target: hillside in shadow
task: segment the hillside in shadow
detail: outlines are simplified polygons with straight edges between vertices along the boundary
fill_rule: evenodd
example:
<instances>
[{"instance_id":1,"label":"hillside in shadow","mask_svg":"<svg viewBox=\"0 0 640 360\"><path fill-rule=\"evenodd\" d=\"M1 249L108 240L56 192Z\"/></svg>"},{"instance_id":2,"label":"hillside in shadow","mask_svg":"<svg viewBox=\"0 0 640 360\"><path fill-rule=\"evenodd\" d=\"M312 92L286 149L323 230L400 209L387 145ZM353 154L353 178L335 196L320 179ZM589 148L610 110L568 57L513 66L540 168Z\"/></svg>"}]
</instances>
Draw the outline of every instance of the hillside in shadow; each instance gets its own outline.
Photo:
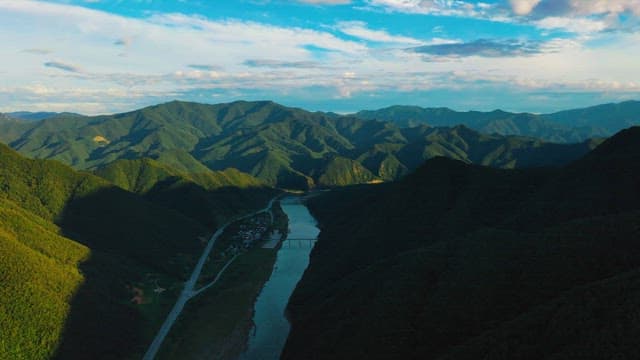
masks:
<instances>
[{"instance_id":1,"label":"hillside in shadow","mask_svg":"<svg viewBox=\"0 0 640 360\"><path fill-rule=\"evenodd\" d=\"M640 328L637 321L640 257L640 127L622 131L579 160L559 169L498 170L443 158L431 159L400 183L338 190L313 199L309 204L323 229L313 253L310 265L288 304L293 327L282 357L286 359L495 359L638 358L640 349L635 340Z\"/></svg>"}]
</instances>

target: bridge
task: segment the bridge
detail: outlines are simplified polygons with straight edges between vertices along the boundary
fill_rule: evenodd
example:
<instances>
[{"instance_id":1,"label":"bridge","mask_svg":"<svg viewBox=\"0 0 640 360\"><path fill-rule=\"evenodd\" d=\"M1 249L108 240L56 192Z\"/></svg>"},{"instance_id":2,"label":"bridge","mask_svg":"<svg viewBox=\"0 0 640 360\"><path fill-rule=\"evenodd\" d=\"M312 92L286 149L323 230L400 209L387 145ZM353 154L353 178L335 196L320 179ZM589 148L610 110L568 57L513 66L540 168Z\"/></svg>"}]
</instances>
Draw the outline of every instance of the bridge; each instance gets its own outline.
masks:
<instances>
[{"instance_id":1,"label":"bridge","mask_svg":"<svg viewBox=\"0 0 640 360\"><path fill-rule=\"evenodd\" d=\"M315 238L286 238L282 244L282 248L312 248L314 245L317 239Z\"/></svg>"}]
</instances>

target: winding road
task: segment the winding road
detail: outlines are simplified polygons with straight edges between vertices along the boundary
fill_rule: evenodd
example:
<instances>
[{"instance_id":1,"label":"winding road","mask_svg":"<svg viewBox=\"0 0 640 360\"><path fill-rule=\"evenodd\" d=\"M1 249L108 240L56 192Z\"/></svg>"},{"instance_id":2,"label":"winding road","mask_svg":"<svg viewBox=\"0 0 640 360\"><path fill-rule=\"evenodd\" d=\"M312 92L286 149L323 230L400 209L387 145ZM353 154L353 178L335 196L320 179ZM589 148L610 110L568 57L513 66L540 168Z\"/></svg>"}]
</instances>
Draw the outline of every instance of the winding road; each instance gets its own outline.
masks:
<instances>
[{"instance_id":1,"label":"winding road","mask_svg":"<svg viewBox=\"0 0 640 360\"><path fill-rule=\"evenodd\" d=\"M277 196L269 201L268 205L264 208L243 216L231 219L221 227L213 234L204 250L189 279L186 283L178 299L159 330L144 356L142 360L150 360L154 359L162 343L186 304L191 298L200 293L202 289L194 291L195 284L200 276L202 269L214 246L216 241L223 233L229 225L237 221L243 220L264 212L270 211L274 201L279 197ZM230 261L221 271L216 278L217 279L230 263Z\"/></svg>"}]
</instances>

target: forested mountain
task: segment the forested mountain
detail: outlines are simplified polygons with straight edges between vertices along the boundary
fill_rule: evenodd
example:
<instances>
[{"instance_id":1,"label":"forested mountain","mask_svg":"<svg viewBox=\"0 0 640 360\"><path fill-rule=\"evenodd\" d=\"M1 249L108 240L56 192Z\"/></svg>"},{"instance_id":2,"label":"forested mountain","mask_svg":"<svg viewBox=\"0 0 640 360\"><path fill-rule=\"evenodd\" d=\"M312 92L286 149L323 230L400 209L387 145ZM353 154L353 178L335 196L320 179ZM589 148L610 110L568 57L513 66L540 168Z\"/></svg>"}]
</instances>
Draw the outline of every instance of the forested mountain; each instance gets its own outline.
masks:
<instances>
[{"instance_id":1,"label":"forested mountain","mask_svg":"<svg viewBox=\"0 0 640 360\"><path fill-rule=\"evenodd\" d=\"M310 205L323 230L311 257L311 263L288 305L292 329L282 359L479 359L578 359L637 358L640 354L638 345L640 301L640 128L636 127L619 133L582 158L562 168L505 170L473 165L446 158L433 158L399 183L342 188L312 199Z\"/></svg>"},{"instance_id":2,"label":"forested mountain","mask_svg":"<svg viewBox=\"0 0 640 360\"><path fill-rule=\"evenodd\" d=\"M233 200L234 206L215 214L219 220L224 215L230 216L264 204L272 192L256 189L249 193L239 195L240 189L228 190L221 195L202 187L211 181L209 189L216 189L238 176L244 181L244 175L230 170L215 177L209 174L199 181L201 186L181 178L181 185L164 191L159 200L126 191L96 176L76 171L56 161L27 159L0 143L0 292L0 321L2 325L0 340L0 359L41 359L55 357L62 359L104 359L137 357L143 352L158 321L172 301L179 284L183 282L204 245L202 241L212 231L216 218L205 212L193 220L179 209L194 206L181 188L194 189L213 213L214 204L223 209ZM135 186L152 187L168 180L161 176L151 177L144 182L134 182ZM160 284L169 290L152 302L152 290ZM162 199L172 199L172 203L162 204ZM113 168L111 173L120 174Z\"/></svg>"},{"instance_id":3,"label":"forested mountain","mask_svg":"<svg viewBox=\"0 0 640 360\"><path fill-rule=\"evenodd\" d=\"M425 160L435 156L445 156L468 162L505 168L562 165L586 153L595 143L590 142L568 145L549 144L532 138L480 134L464 126L437 128L423 126L407 129L388 122L366 121L349 116L309 112L268 102L238 102L214 105L179 102L171 102L127 113L106 116L86 117L75 115L61 115L35 122L0 120L0 138L22 153L32 157L59 160L80 169L97 169L118 160L151 158L182 173L205 173L210 170L222 170L232 167L258 178L269 185L290 188L344 185L397 179L416 168Z\"/></svg>"},{"instance_id":4,"label":"forested mountain","mask_svg":"<svg viewBox=\"0 0 640 360\"><path fill-rule=\"evenodd\" d=\"M563 111L549 114L513 113L497 110L490 112L481 112L477 111L459 112L446 108L423 108L416 106L393 106L377 110L361 111L353 115L359 118L370 120L390 121L401 127L414 127L419 125L446 126L464 125L483 133L491 134L532 136L547 141L562 143L580 142L590 138L599 137L608 137L621 130L630 126L640 124L640 101L628 101L623 103L601 105L582 109Z\"/></svg>"},{"instance_id":5,"label":"forested mountain","mask_svg":"<svg viewBox=\"0 0 640 360\"><path fill-rule=\"evenodd\" d=\"M582 127L591 127L595 129L603 129L607 135L611 135L625 128L640 124L640 101L625 101L627 102L605 104L581 109L562 111L542 116L548 119L552 120L565 126Z\"/></svg>"},{"instance_id":6,"label":"forested mountain","mask_svg":"<svg viewBox=\"0 0 640 360\"><path fill-rule=\"evenodd\" d=\"M216 227L233 216L246 211L256 205L266 202L276 191L268 187L261 181L247 174L230 167L223 171L213 171L203 166L202 172L183 172L157 161L146 158L132 160L119 160L96 169L94 173L99 176L126 190L136 193L159 205L176 210L212 228Z\"/></svg>"},{"instance_id":7,"label":"forested mountain","mask_svg":"<svg viewBox=\"0 0 640 360\"><path fill-rule=\"evenodd\" d=\"M606 141L592 139L572 144L558 144L524 136L486 135L465 125L404 127L394 123L290 108L270 102L238 102L215 105L173 102L122 114L89 117L75 114L58 114L31 122L0 115L0 138L14 149L0 144L0 278L5 285L0 290L0 334L0 358L134 358L140 355L180 288L210 232L229 218L262 205L278 191L271 187L306 189L399 180L389 184L342 187L311 201L310 206L322 225L321 239L314 250L310 266L289 304L293 329L283 356L287 358L425 358L473 358L475 354L498 359L567 357L609 353L612 340L620 341L625 356L635 358L637 322L605 304L615 303L630 313L635 311L640 264L637 243L640 214L640 128L627 129ZM618 114L624 123L635 122L626 103L542 116L500 113L519 128L561 142L602 134L590 128L594 119L608 119L603 134L621 124L605 115ZM493 113L481 113L490 133L512 126L492 120ZM571 117L583 125L560 137ZM446 109L436 110L442 119L459 116ZM26 159L15 150L40 160ZM540 345L555 340L553 348Z\"/></svg>"}]
</instances>

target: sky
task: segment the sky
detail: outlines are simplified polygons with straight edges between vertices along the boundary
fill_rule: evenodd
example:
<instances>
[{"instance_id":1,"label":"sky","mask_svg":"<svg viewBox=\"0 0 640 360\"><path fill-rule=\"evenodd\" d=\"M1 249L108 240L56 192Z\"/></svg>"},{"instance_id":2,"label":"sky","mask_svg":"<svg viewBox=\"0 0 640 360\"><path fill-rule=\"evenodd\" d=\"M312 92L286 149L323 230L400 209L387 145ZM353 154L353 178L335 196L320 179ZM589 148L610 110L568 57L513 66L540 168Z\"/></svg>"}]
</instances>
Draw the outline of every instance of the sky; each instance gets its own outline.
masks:
<instances>
[{"instance_id":1,"label":"sky","mask_svg":"<svg viewBox=\"0 0 640 360\"><path fill-rule=\"evenodd\" d=\"M0 111L67 111L91 114L123 112L176 99L206 103L218 103L239 100L270 100L305 109L344 113L399 104L450 108L461 111L498 109L540 113L640 98L640 0L279 0L58 0L54 1L0 0Z\"/></svg>"}]
</instances>

